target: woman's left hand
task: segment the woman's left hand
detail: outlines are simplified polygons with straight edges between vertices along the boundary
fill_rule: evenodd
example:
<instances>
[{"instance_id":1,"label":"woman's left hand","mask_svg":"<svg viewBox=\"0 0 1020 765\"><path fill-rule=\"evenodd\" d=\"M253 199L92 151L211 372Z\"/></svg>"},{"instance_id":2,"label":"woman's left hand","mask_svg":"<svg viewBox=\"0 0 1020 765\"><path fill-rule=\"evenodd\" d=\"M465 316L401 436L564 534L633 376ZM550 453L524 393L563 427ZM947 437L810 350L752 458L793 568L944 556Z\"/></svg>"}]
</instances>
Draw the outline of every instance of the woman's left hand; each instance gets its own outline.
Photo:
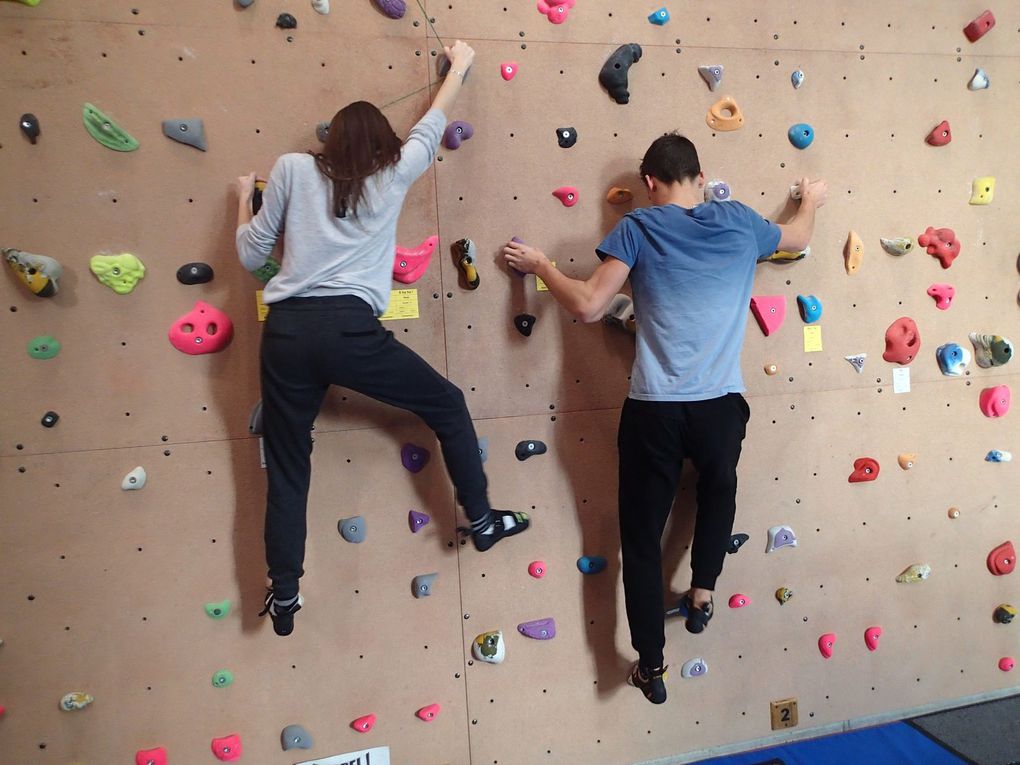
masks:
<instances>
[{"instance_id":1,"label":"woman's left hand","mask_svg":"<svg viewBox=\"0 0 1020 765\"><path fill-rule=\"evenodd\" d=\"M256 174L253 170L248 176L241 176L236 179L235 188L238 192L239 198L242 200L250 199L254 192Z\"/></svg>"}]
</instances>

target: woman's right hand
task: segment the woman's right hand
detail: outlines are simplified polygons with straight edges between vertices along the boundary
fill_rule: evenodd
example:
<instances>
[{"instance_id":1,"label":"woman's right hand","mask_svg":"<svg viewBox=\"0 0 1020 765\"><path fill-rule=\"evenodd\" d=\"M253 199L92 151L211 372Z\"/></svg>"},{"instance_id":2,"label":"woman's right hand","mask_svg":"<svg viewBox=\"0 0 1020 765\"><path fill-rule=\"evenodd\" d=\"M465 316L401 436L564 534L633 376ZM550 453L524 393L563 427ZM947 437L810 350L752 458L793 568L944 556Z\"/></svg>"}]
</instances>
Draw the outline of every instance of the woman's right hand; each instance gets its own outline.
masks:
<instances>
[{"instance_id":1,"label":"woman's right hand","mask_svg":"<svg viewBox=\"0 0 1020 765\"><path fill-rule=\"evenodd\" d=\"M448 46L444 47L444 51L451 64L451 68L466 74L473 62L475 55L474 49L466 43L460 40L456 40L453 46Z\"/></svg>"}]
</instances>

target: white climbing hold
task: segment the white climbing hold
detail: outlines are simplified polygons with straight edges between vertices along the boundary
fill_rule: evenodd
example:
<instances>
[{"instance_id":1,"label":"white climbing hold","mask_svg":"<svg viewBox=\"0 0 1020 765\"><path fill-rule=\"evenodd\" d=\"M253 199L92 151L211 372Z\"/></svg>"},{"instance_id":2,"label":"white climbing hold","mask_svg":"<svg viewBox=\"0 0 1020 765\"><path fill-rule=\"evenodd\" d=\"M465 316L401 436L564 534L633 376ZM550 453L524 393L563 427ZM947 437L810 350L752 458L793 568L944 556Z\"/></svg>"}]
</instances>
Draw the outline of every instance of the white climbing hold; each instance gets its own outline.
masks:
<instances>
[{"instance_id":1,"label":"white climbing hold","mask_svg":"<svg viewBox=\"0 0 1020 765\"><path fill-rule=\"evenodd\" d=\"M472 646L472 652L475 658L483 662L495 664L501 663L505 657L505 642L503 638L502 632L497 630L480 634L474 640Z\"/></svg>"},{"instance_id":2,"label":"white climbing hold","mask_svg":"<svg viewBox=\"0 0 1020 765\"><path fill-rule=\"evenodd\" d=\"M768 531L768 538L767 542L766 553L774 551L783 547L797 547L797 539L795 533L789 526L782 525L771 527Z\"/></svg>"},{"instance_id":3,"label":"white climbing hold","mask_svg":"<svg viewBox=\"0 0 1020 765\"><path fill-rule=\"evenodd\" d=\"M312 7L318 14L327 15L330 9L329 4L329 0L311 0Z\"/></svg>"},{"instance_id":4,"label":"white climbing hold","mask_svg":"<svg viewBox=\"0 0 1020 765\"><path fill-rule=\"evenodd\" d=\"M60 708L64 711L71 711L83 709L95 700L92 696L84 692L76 691L67 694L63 696L60 702Z\"/></svg>"},{"instance_id":5,"label":"white climbing hold","mask_svg":"<svg viewBox=\"0 0 1020 765\"><path fill-rule=\"evenodd\" d=\"M858 354L850 355L844 357L853 367L858 374L862 373L867 355L866 353L862 353Z\"/></svg>"},{"instance_id":6,"label":"white climbing hold","mask_svg":"<svg viewBox=\"0 0 1020 765\"><path fill-rule=\"evenodd\" d=\"M121 488L124 490L138 490L144 487L147 479L147 474L143 467L138 466L126 475L122 481Z\"/></svg>"},{"instance_id":7,"label":"white climbing hold","mask_svg":"<svg viewBox=\"0 0 1020 765\"><path fill-rule=\"evenodd\" d=\"M969 90L974 90L987 89L991 83L985 71L981 68L977 68L968 85Z\"/></svg>"},{"instance_id":8,"label":"white climbing hold","mask_svg":"<svg viewBox=\"0 0 1020 765\"><path fill-rule=\"evenodd\" d=\"M802 70L798 69L791 73L791 81L794 89L798 89L802 86L805 76Z\"/></svg>"},{"instance_id":9,"label":"white climbing hold","mask_svg":"<svg viewBox=\"0 0 1020 765\"><path fill-rule=\"evenodd\" d=\"M707 674L708 670L707 664L700 656L687 661L682 665L681 676L685 678L699 677Z\"/></svg>"}]
</instances>

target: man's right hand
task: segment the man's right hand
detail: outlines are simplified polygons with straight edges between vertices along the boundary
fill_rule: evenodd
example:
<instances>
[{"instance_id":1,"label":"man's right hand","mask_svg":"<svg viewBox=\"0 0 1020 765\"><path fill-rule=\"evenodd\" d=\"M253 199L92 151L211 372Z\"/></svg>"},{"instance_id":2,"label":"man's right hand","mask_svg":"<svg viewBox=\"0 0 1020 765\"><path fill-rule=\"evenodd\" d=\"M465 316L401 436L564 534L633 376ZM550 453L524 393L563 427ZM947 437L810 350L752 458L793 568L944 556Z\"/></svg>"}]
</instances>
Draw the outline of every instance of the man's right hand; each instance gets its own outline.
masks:
<instances>
[{"instance_id":1,"label":"man's right hand","mask_svg":"<svg viewBox=\"0 0 1020 765\"><path fill-rule=\"evenodd\" d=\"M811 204L816 208L823 206L827 200L828 188L827 183L821 179L810 182L805 176L799 183L799 191L802 204L806 203Z\"/></svg>"}]
</instances>

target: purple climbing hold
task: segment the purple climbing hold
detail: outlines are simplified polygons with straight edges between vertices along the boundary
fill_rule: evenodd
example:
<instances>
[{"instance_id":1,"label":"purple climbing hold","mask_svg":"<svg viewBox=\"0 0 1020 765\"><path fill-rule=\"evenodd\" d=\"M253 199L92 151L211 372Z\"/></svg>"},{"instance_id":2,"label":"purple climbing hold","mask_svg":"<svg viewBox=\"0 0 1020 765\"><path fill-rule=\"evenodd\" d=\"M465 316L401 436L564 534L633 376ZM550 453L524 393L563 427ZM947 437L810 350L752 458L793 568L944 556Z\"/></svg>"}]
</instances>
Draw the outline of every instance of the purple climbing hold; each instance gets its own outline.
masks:
<instances>
[{"instance_id":1,"label":"purple climbing hold","mask_svg":"<svg viewBox=\"0 0 1020 765\"><path fill-rule=\"evenodd\" d=\"M375 0L375 4L384 14L393 19L400 19L406 14L406 4L405 0Z\"/></svg>"},{"instance_id":2,"label":"purple climbing hold","mask_svg":"<svg viewBox=\"0 0 1020 765\"><path fill-rule=\"evenodd\" d=\"M470 139L473 135L473 127L467 122L458 120L451 123L447 127L442 140L444 146L450 150L456 150L461 146L462 142Z\"/></svg>"},{"instance_id":3,"label":"purple climbing hold","mask_svg":"<svg viewBox=\"0 0 1020 765\"><path fill-rule=\"evenodd\" d=\"M426 514L414 510L410 510L408 516L409 527L412 533L416 533L429 523L431 517Z\"/></svg>"},{"instance_id":4,"label":"purple climbing hold","mask_svg":"<svg viewBox=\"0 0 1020 765\"><path fill-rule=\"evenodd\" d=\"M401 450L401 460L404 467L412 473L418 473L424 468L430 457L430 452L426 449L415 445L411 443L405 443Z\"/></svg>"},{"instance_id":5,"label":"purple climbing hold","mask_svg":"<svg viewBox=\"0 0 1020 765\"><path fill-rule=\"evenodd\" d=\"M540 640L546 640L554 638L556 634L556 627L554 618L550 617L529 622L525 622L518 625L517 629L524 636Z\"/></svg>"}]
</instances>

